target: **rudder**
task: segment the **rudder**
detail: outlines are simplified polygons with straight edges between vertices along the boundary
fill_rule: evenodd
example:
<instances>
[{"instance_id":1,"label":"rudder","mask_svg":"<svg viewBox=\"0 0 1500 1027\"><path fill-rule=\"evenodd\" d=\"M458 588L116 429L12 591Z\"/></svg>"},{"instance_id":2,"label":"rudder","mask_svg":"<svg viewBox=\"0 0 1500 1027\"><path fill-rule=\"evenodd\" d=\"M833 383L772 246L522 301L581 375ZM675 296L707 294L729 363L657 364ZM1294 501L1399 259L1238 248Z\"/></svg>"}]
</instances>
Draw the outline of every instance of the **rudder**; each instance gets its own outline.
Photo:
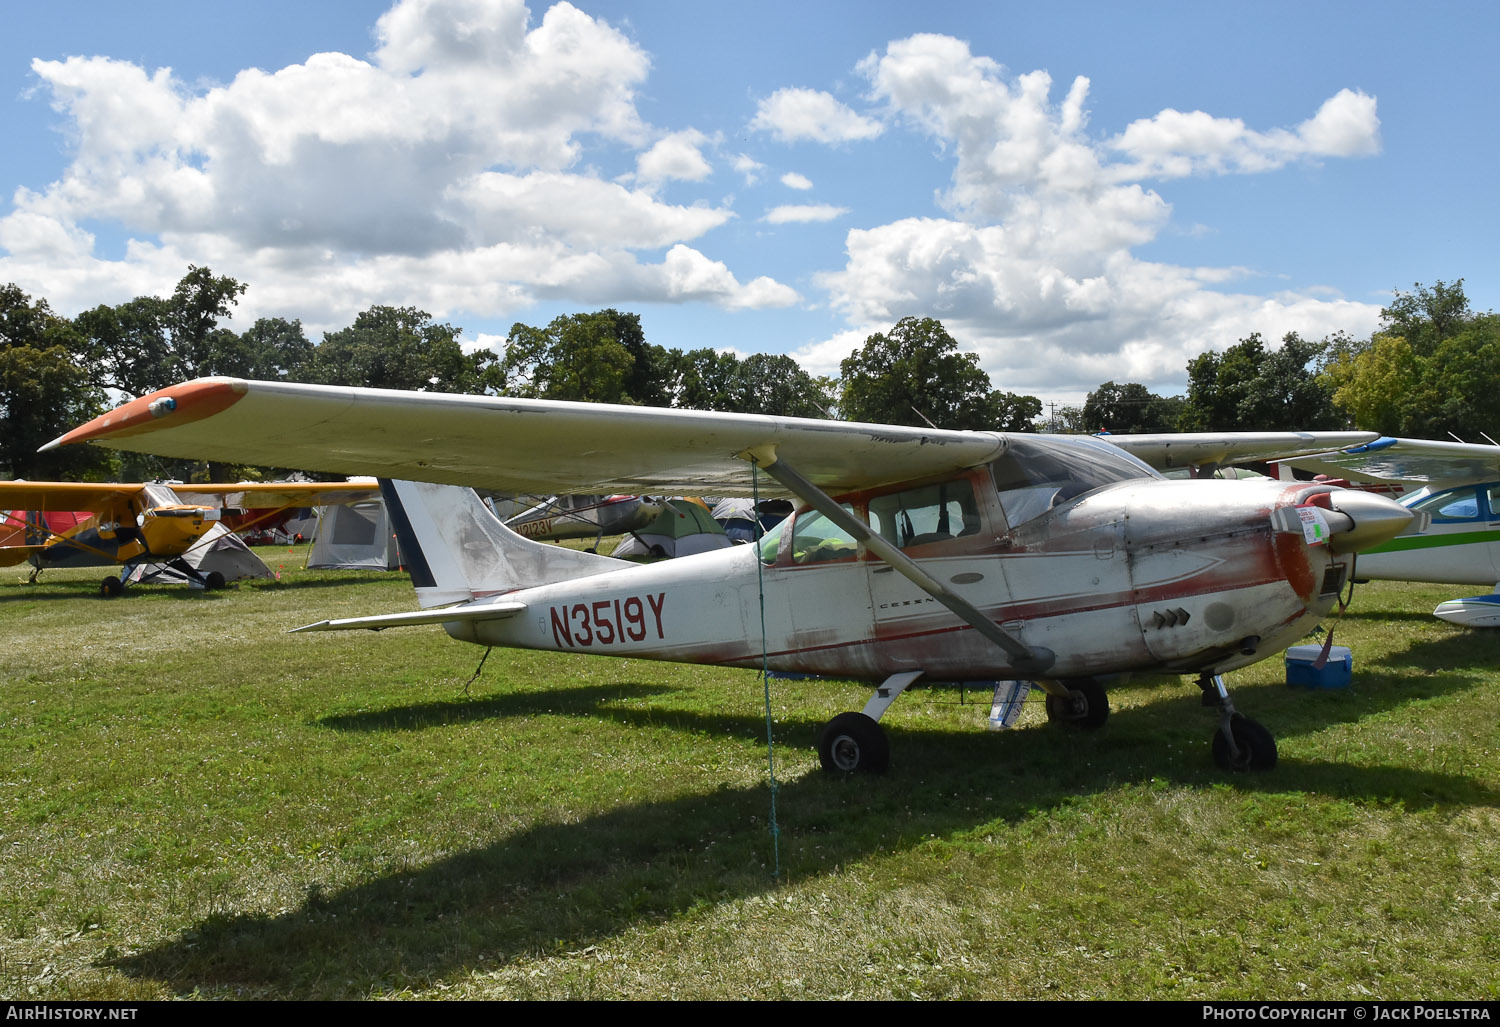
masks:
<instances>
[{"instance_id":1,"label":"rudder","mask_svg":"<svg viewBox=\"0 0 1500 1027\"><path fill-rule=\"evenodd\" d=\"M379 486L420 606L424 609L558 581L586 577L623 568L621 561L527 540L504 526L468 487L379 479Z\"/></svg>"}]
</instances>

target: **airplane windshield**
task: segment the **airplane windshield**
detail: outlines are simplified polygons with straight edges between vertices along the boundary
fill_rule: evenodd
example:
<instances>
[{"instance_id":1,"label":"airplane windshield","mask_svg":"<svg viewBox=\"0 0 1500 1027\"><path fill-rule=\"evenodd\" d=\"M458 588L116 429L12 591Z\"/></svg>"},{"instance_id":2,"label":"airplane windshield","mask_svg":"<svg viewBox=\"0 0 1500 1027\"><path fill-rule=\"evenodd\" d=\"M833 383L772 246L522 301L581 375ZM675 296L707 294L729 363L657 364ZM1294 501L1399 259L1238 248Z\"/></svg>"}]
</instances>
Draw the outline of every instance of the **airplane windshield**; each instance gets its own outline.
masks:
<instances>
[{"instance_id":1,"label":"airplane windshield","mask_svg":"<svg viewBox=\"0 0 1500 1027\"><path fill-rule=\"evenodd\" d=\"M1087 436L1059 437L1011 435L1006 453L991 464L991 470L1007 522L1012 528L1033 519L1052 508L1102 486L1130 479L1161 476L1146 464L1109 443Z\"/></svg>"}]
</instances>

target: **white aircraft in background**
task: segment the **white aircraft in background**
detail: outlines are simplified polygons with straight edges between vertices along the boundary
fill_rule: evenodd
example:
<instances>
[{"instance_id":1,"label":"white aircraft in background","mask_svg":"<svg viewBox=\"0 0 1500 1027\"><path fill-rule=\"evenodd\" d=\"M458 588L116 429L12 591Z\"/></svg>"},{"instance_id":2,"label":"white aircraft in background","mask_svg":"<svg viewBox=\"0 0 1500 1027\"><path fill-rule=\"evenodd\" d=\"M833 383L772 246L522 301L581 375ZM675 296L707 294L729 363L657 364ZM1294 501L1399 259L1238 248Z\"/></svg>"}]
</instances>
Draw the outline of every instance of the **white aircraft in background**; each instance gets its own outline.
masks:
<instances>
[{"instance_id":1,"label":"white aircraft in background","mask_svg":"<svg viewBox=\"0 0 1500 1027\"><path fill-rule=\"evenodd\" d=\"M915 681L1029 681L1045 689L1049 719L1080 726L1102 725L1109 709L1103 681L1133 672L1192 674L1218 716L1212 754L1227 769L1265 769L1277 762L1271 732L1235 711L1221 674L1271 656L1306 635L1330 610L1350 573L1354 552L1385 541L1407 526L1413 514L1385 498L1308 482L1171 482L1120 449L1096 438L940 430L762 416L204 378L134 400L47 445L85 442L169 456L282 465L413 479L382 484L422 609L312 624L317 631L439 623L454 638L478 644L802 672L879 682L863 710L833 717L819 738L820 761L831 771L883 770L890 750L878 719ZM471 492L447 486L528 492L795 496L802 505L759 543L638 566L532 542L505 528ZM1315 452L1368 440L1368 432L1303 437L1299 452Z\"/></svg>"},{"instance_id":2,"label":"white aircraft in background","mask_svg":"<svg viewBox=\"0 0 1500 1027\"><path fill-rule=\"evenodd\" d=\"M1426 514L1430 524L1421 531L1408 530L1397 537L1360 553L1355 574L1360 579L1401 580L1483 586L1492 589L1489 594L1446 601L1433 610L1437 617L1478 628L1500 626L1500 538L1500 445L1383 437L1374 442L1328 454L1284 461L1303 471L1412 489L1400 501L1416 514Z\"/></svg>"}]
</instances>

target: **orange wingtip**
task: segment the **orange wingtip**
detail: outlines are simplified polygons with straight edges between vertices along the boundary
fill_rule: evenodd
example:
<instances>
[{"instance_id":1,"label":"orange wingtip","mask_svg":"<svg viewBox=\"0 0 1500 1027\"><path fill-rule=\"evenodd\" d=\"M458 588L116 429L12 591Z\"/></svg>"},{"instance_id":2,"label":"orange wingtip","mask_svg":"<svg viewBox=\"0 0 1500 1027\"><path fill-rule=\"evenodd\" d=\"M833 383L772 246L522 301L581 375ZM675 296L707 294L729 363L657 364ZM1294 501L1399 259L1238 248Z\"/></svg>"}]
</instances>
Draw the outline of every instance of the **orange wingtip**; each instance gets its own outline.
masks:
<instances>
[{"instance_id":1,"label":"orange wingtip","mask_svg":"<svg viewBox=\"0 0 1500 1027\"><path fill-rule=\"evenodd\" d=\"M238 400L247 390L245 383L236 379L212 378L184 383L140 397L104 414L56 439L43 448L50 449L62 445L135 435L165 427L181 425L202 419L224 410Z\"/></svg>"}]
</instances>

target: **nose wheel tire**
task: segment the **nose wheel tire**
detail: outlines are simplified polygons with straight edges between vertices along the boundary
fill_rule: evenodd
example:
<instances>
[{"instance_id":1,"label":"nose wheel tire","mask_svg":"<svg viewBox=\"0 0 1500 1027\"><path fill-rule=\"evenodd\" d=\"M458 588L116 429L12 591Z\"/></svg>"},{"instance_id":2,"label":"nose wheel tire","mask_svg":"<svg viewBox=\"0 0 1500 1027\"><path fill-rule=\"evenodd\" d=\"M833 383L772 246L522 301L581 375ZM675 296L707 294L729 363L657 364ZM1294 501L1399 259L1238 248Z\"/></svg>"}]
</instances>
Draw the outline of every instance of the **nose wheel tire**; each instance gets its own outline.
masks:
<instances>
[{"instance_id":1,"label":"nose wheel tire","mask_svg":"<svg viewBox=\"0 0 1500 1027\"><path fill-rule=\"evenodd\" d=\"M1049 721L1081 728L1097 728L1103 725L1110 711L1104 687L1095 678L1080 678L1064 681L1070 692L1066 697L1048 693L1045 702Z\"/></svg>"},{"instance_id":2,"label":"nose wheel tire","mask_svg":"<svg viewBox=\"0 0 1500 1027\"><path fill-rule=\"evenodd\" d=\"M1235 752L1231 748L1222 728L1214 733L1212 744L1214 762L1222 769L1236 772L1269 770L1277 764L1277 750L1274 738L1268 730L1255 721L1236 713L1230 719L1229 728L1233 736Z\"/></svg>"},{"instance_id":3,"label":"nose wheel tire","mask_svg":"<svg viewBox=\"0 0 1500 1027\"><path fill-rule=\"evenodd\" d=\"M822 767L826 771L836 773L883 773L889 766L889 745L885 733L876 721L860 712L846 712L834 717L825 727L819 740L819 754Z\"/></svg>"}]
</instances>

